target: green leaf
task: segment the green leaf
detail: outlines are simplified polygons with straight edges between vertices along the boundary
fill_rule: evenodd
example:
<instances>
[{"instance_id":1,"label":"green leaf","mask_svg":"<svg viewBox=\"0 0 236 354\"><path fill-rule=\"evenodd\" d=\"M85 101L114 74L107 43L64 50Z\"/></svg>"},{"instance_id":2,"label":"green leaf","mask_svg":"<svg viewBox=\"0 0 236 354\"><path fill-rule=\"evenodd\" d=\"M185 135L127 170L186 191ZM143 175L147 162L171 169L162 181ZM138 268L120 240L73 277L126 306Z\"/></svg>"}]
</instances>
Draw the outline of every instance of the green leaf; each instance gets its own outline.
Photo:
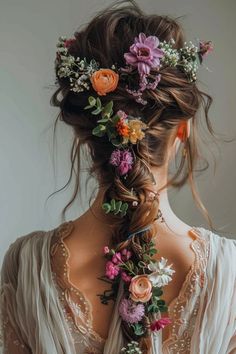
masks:
<instances>
[{"instance_id":1,"label":"green leaf","mask_svg":"<svg viewBox=\"0 0 236 354\"><path fill-rule=\"evenodd\" d=\"M91 112L92 114L97 115L101 112L101 108L99 107L97 108L93 111Z\"/></svg>"},{"instance_id":2,"label":"green leaf","mask_svg":"<svg viewBox=\"0 0 236 354\"><path fill-rule=\"evenodd\" d=\"M112 121L114 125L116 125L120 119L121 118L117 115L115 115L112 117Z\"/></svg>"},{"instance_id":3,"label":"green leaf","mask_svg":"<svg viewBox=\"0 0 236 354\"><path fill-rule=\"evenodd\" d=\"M99 97L97 97L96 101L98 109L99 108L103 107L102 106L101 101Z\"/></svg>"},{"instance_id":4,"label":"green leaf","mask_svg":"<svg viewBox=\"0 0 236 354\"><path fill-rule=\"evenodd\" d=\"M111 211L111 207L109 203L103 203L102 206L103 211L104 210L106 214L110 212Z\"/></svg>"},{"instance_id":5,"label":"green leaf","mask_svg":"<svg viewBox=\"0 0 236 354\"><path fill-rule=\"evenodd\" d=\"M95 106L96 102L96 100L93 96L89 96L88 101L90 105L91 106Z\"/></svg>"},{"instance_id":6,"label":"green leaf","mask_svg":"<svg viewBox=\"0 0 236 354\"><path fill-rule=\"evenodd\" d=\"M122 201L117 201L115 206L115 210L114 214L116 215L120 212L120 208L122 204Z\"/></svg>"},{"instance_id":7,"label":"green leaf","mask_svg":"<svg viewBox=\"0 0 236 354\"><path fill-rule=\"evenodd\" d=\"M148 312L150 312L155 313L159 311L158 305L157 307L155 304L152 304L148 306Z\"/></svg>"},{"instance_id":8,"label":"green leaf","mask_svg":"<svg viewBox=\"0 0 236 354\"><path fill-rule=\"evenodd\" d=\"M121 215L122 217L125 216L128 208L128 203L123 203L121 207Z\"/></svg>"},{"instance_id":9,"label":"green leaf","mask_svg":"<svg viewBox=\"0 0 236 354\"><path fill-rule=\"evenodd\" d=\"M110 139L112 144L117 147L121 145L121 144L119 140L115 138L112 138Z\"/></svg>"},{"instance_id":10,"label":"green leaf","mask_svg":"<svg viewBox=\"0 0 236 354\"><path fill-rule=\"evenodd\" d=\"M158 297L162 295L163 294L163 290L162 292L161 288L157 287L153 287L153 291L152 289L153 295Z\"/></svg>"},{"instance_id":11,"label":"green leaf","mask_svg":"<svg viewBox=\"0 0 236 354\"><path fill-rule=\"evenodd\" d=\"M111 202L111 211L114 211L116 208L115 199L112 199Z\"/></svg>"},{"instance_id":12,"label":"green leaf","mask_svg":"<svg viewBox=\"0 0 236 354\"><path fill-rule=\"evenodd\" d=\"M150 249L149 252L150 256L152 256L157 253L157 250L154 248Z\"/></svg>"},{"instance_id":13,"label":"green leaf","mask_svg":"<svg viewBox=\"0 0 236 354\"><path fill-rule=\"evenodd\" d=\"M84 110L91 109L93 107L89 105L87 106L86 107L85 105Z\"/></svg>"},{"instance_id":14,"label":"green leaf","mask_svg":"<svg viewBox=\"0 0 236 354\"><path fill-rule=\"evenodd\" d=\"M103 118L99 120L97 120L97 122L102 123L106 123L108 120L108 118Z\"/></svg>"},{"instance_id":15,"label":"green leaf","mask_svg":"<svg viewBox=\"0 0 236 354\"><path fill-rule=\"evenodd\" d=\"M100 125L99 125L92 130L92 134L96 136L101 137L105 134L105 130L100 128Z\"/></svg>"},{"instance_id":16,"label":"green leaf","mask_svg":"<svg viewBox=\"0 0 236 354\"><path fill-rule=\"evenodd\" d=\"M113 101L111 101L107 103L103 109L102 115L103 117L106 116L110 117L112 115L113 111L112 109L113 105Z\"/></svg>"},{"instance_id":17,"label":"green leaf","mask_svg":"<svg viewBox=\"0 0 236 354\"><path fill-rule=\"evenodd\" d=\"M145 332L143 327L142 324L138 323L133 324L131 325L133 328L134 329L134 333L138 336L140 336Z\"/></svg>"},{"instance_id":18,"label":"green leaf","mask_svg":"<svg viewBox=\"0 0 236 354\"><path fill-rule=\"evenodd\" d=\"M160 312L167 312L168 308L167 306L162 306L164 307L159 307Z\"/></svg>"}]
</instances>

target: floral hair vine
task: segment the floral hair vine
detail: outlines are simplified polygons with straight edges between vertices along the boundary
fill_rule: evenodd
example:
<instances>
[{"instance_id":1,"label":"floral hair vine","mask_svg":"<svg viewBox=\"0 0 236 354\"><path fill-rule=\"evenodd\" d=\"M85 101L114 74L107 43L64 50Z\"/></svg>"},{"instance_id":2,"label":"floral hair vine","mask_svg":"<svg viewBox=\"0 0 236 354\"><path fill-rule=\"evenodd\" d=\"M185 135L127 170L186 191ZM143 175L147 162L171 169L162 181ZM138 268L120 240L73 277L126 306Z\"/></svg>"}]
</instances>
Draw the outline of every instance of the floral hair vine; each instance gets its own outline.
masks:
<instances>
[{"instance_id":1,"label":"floral hair vine","mask_svg":"<svg viewBox=\"0 0 236 354\"><path fill-rule=\"evenodd\" d=\"M96 125L92 132L94 136L108 139L113 146L113 150L108 161L118 176L125 179L133 169L136 158L133 147L143 139L148 126L140 117L133 117L123 110L113 111L113 101L103 104L101 98L111 92L115 91L119 83L123 82L127 93L131 94L137 102L143 105L148 104L143 95L146 90L156 90L161 81L161 69L167 67L177 67L185 73L190 82L196 81L196 72L206 55L213 50L212 42L199 41L198 46L185 42L183 48L176 49L174 40L160 42L156 36L147 36L141 32L135 39L128 52L124 53L125 67L117 68L115 64L108 68L100 68L100 64L93 59L81 58L72 55L70 49L76 40L75 38L60 37L57 44L56 69L57 78L69 80L70 90L77 93L89 90L91 94L88 98L88 102L84 109L91 111L91 119L96 119ZM131 250L127 247L120 250L119 246L111 249L106 245L103 251L107 260L105 274L101 279L111 283L111 289L99 294L101 302L105 304L116 297L119 283L122 279L124 286L124 293L118 305L118 311L125 328L132 332L134 340L130 341L127 346L121 349L121 353L142 353L139 344L139 339L159 331L171 322L170 318L161 316L161 312L166 312L168 308L162 297L163 292L162 288L172 280L172 276L175 272L163 257L158 261L152 258L157 252L154 242L143 239L142 243L136 244L136 250ZM113 213L118 216L124 217L128 209L128 203L118 200L112 199L102 204L105 213ZM149 226L128 235L130 243L137 234L141 237L150 228ZM133 201L132 206L136 207L139 201ZM136 194L132 187L132 194Z\"/></svg>"}]
</instances>

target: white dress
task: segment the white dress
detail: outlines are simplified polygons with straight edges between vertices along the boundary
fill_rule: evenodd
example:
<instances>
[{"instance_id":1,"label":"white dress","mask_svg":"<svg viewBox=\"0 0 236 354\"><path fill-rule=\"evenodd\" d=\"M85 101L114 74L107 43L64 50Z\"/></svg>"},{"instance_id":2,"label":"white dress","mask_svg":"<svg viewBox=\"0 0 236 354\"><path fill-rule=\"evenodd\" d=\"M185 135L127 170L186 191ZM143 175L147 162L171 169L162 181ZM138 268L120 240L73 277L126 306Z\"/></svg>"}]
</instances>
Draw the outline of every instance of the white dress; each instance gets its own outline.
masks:
<instances>
[{"instance_id":1,"label":"white dress","mask_svg":"<svg viewBox=\"0 0 236 354\"><path fill-rule=\"evenodd\" d=\"M72 221L67 221L52 230L46 231L34 231L18 238L9 248L5 256L1 273L1 320L2 346L4 354L103 354L119 354L122 347L126 345L121 332L121 322L118 312L118 304L123 292L123 284L121 280L107 340L103 339L92 328L92 311L91 304L81 291L69 282L69 269L67 261L69 256L69 251L63 241L65 237L69 235L74 226ZM161 330L152 336L152 354L236 354L236 241L222 237L202 227L194 227L193 232L196 238L190 243L195 255L195 260L185 279L179 294L169 305L169 315L173 320L171 325L169 337L162 343Z\"/></svg>"}]
</instances>

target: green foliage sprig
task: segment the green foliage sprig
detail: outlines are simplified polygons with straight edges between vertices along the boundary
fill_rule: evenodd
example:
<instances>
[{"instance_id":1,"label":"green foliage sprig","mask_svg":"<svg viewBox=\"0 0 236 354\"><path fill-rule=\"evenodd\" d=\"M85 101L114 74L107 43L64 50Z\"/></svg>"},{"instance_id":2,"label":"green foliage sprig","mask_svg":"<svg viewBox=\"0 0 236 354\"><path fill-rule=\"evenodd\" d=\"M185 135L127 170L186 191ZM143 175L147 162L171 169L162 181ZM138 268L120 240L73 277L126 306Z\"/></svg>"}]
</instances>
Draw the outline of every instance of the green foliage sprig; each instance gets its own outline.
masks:
<instances>
[{"instance_id":1,"label":"green foliage sprig","mask_svg":"<svg viewBox=\"0 0 236 354\"><path fill-rule=\"evenodd\" d=\"M107 214L111 212L115 214L114 215L120 214L121 217L125 216L128 209L128 204L127 202L123 202L119 200L111 199L110 203L108 202L106 202L102 204L102 208L105 212Z\"/></svg>"}]
</instances>

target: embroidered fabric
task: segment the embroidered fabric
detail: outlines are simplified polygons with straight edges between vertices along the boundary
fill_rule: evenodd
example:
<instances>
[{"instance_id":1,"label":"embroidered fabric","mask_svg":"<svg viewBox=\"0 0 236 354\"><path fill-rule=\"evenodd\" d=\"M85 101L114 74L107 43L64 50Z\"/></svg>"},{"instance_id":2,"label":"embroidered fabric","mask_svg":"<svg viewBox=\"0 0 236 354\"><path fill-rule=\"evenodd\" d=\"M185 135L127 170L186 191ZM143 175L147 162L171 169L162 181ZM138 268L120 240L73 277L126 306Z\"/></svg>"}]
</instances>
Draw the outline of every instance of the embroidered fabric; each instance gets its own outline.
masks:
<instances>
[{"instance_id":1,"label":"embroidered fabric","mask_svg":"<svg viewBox=\"0 0 236 354\"><path fill-rule=\"evenodd\" d=\"M90 302L81 291L70 282L68 260L70 253L63 240L72 232L74 226L72 220L62 223L56 230L52 239L50 255L51 255L51 264L54 282L57 289L64 310L65 318L69 325L71 334L78 349L78 352L86 354L101 354L103 351L105 340L98 335L93 329L92 324L93 320L92 315L92 308ZM173 319L168 337L163 343L163 354L174 354L181 353L190 354L191 339L199 306L199 299L206 275L206 268L209 251L209 244L201 235L197 228L193 228L192 232L194 233L195 238L191 243L191 247L195 254L195 260L190 269L181 288L179 295L169 304L169 317Z\"/></svg>"},{"instance_id":2,"label":"embroidered fabric","mask_svg":"<svg viewBox=\"0 0 236 354\"><path fill-rule=\"evenodd\" d=\"M170 332L169 337L163 342L162 347L163 354L178 354L182 353L186 354L190 354L191 350L191 340L199 307L201 291L206 280L206 269L209 252L209 244L196 230L196 238L191 242L190 246L195 254L195 259L189 271L181 288L179 295L169 304L168 309L169 317L173 320L169 328Z\"/></svg>"},{"instance_id":3,"label":"embroidered fabric","mask_svg":"<svg viewBox=\"0 0 236 354\"><path fill-rule=\"evenodd\" d=\"M59 298L61 302L65 316L65 319L68 323L70 331L77 349L78 347L78 352L85 354L102 354L105 340L97 333L92 329L92 308L91 304L85 295L76 287L70 282L70 278L68 260L70 256L70 252L65 243L64 240L72 231L74 226L72 221L69 221L62 224L56 229L51 242L50 257L51 255L51 266L54 284L58 291Z\"/></svg>"}]
</instances>

